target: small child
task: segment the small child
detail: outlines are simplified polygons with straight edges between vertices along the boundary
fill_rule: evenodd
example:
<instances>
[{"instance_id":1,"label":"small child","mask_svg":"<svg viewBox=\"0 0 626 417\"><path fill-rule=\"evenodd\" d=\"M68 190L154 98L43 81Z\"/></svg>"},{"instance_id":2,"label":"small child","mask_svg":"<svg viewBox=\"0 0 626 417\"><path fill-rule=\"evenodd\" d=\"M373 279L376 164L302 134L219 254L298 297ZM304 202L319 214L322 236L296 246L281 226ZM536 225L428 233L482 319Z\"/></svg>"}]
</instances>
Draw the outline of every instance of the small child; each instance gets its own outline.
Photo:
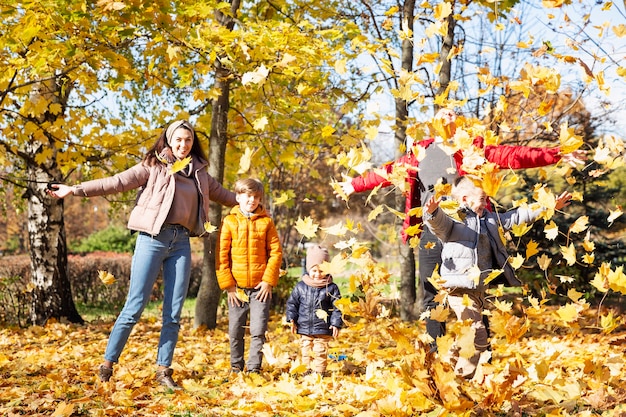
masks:
<instances>
[{"instance_id":1,"label":"small child","mask_svg":"<svg viewBox=\"0 0 626 417\"><path fill-rule=\"evenodd\" d=\"M480 358L480 354L490 348L487 331L482 318L485 301L486 286L483 281L493 269L502 269L505 278L509 284L517 286L522 285L508 261L508 254L499 233L499 226L506 230L510 230L512 226L535 221L545 209L533 210L527 207L522 207L500 214L486 210L487 196L470 178L460 177L455 181L452 191L452 197L458 201L465 216L462 221L454 220L439 209L439 200L433 196L426 202L424 220L428 227L443 242L440 270L443 286L448 292L448 304L459 320L471 320L475 333L474 341L476 352L471 358L458 357L455 367L456 373L465 378L472 378L475 372ZM571 193L563 192L556 200L555 210L559 210L570 203ZM480 276L474 278L471 273L477 267L480 271ZM468 306L463 297L468 297L471 302Z\"/></svg>"},{"instance_id":2,"label":"small child","mask_svg":"<svg viewBox=\"0 0 626 417\"><path fill-rule=\"evenodd\" d=\"M227 291L229 311L229 331L231 371L236 373L244 370L244 335L249 315L250 321L250 334L251 338L247 366L247 372L260 373L262 362L262 348L265 342L265 334L267 330L272 293L272 288L277 285L282 257L282 249L274 223L261 204L263 196L263 184L254 178L236 181L234 188L237 204L223 220L220 232L217 265L217 277L220 288Z\"/></svg>"},{"instance_id":3,"label":"small child","mask_svg":"<svg viewBox=\"0 0 626 417\"><path fill-rule=\"evenodd\" d=\"M292 333L301 335L300 343L301 347L302 362L309 368L308 372L314 372L324 375L327 365L328 350L330 338L336 338L343 323L341 311L334 306L334 302L341 298L339 287L334 283L331 275L324 275L321 269L321 264L330 259L327 249L318 245L308 248L306 256L306 272L295 286L286 304L286 321L291 323Z\"/></svg>"}]
</instances>

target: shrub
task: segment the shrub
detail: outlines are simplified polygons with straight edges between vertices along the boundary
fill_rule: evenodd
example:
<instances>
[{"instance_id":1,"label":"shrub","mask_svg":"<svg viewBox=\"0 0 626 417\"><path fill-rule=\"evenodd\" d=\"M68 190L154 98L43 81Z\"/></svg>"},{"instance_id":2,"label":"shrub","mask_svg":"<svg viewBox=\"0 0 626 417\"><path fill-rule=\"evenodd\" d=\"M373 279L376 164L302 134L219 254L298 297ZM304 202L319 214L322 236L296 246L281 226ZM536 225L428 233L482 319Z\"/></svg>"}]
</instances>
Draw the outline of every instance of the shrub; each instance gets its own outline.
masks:
<instances>
[{"instance_id":1,"label":"shrub","mask_svg":"<svg viewBox=\"0 0 626 417\"><path fill-rule=\"evenodd\" d=\"M129 230L124 227L111 225L105 229L94 233L83 239L77 244L70 243L69 247L71 252L82 253L104 252L127 253L133 253L137 234L131 234Z\"/></svg>"},{"instance_id":2,"label":"shrub","mask_svg":"<svg viewBox=\"0 0 626 417\"><path fill-rule=\"evenodd\" d=\"M96 252L94 253L68 256L68 274L75 303L93 307L103 307L113 310L118 311L124 303L128 289L132 256L126 253ZM27 255L1 257L0 268L0 323L22 326L28 325L30 301L28 290L31 276L30 260ZM195 297L201 276L202 257L192 255L192 267L189 297ZM100 281L98 274L100 270L106 271L112 274L116 279L115 283L106 285ZM162 279L159 275L152 294L152 300L160 300L162 296Z\"/></svg>"}]
</instances>

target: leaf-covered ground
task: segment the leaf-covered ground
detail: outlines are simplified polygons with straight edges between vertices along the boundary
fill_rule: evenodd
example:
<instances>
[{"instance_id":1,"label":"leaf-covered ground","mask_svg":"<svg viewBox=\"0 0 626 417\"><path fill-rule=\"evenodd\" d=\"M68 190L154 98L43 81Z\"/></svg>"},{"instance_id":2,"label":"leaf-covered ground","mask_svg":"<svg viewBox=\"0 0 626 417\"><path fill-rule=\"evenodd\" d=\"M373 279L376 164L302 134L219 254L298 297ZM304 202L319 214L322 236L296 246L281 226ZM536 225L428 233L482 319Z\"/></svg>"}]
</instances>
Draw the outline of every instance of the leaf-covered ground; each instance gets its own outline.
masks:
<instances>
[{"instance_id":1,"label":"leaf-covered ground","mask_svg":"<svg viewBox=\"0 0 626 417\"><path fill-rule=\"evenodd\" d=\"M547 308L527 322L509 315L504 324L501 317L492 317L494 336L492 362L481 367L474 381L459 381L443 358L425 354L422 324L409 324L390 319L354 322L333 342L331 354L340 360L330 362L329 376L300 375L297 343L279 316L273 319L268 338L264 373L229 375L229 352L226 321L221 321L216 331L192 330L192 319L186 318L175 357L175 377L185 388L174 393L157 386L154 381L155 348L158 338L159 320L147 317L138 324L109 383L98 382L95 372L102 358L111 322L95 322L82 326L55 323L26 329L0 329L0 415L83 416L411 416L419 415L549 416L626 416L626 329L620 328L607 336L592 327L596 313L590 308L575 326L562 326L553 310Z\"/></svg>"}]
</instances>

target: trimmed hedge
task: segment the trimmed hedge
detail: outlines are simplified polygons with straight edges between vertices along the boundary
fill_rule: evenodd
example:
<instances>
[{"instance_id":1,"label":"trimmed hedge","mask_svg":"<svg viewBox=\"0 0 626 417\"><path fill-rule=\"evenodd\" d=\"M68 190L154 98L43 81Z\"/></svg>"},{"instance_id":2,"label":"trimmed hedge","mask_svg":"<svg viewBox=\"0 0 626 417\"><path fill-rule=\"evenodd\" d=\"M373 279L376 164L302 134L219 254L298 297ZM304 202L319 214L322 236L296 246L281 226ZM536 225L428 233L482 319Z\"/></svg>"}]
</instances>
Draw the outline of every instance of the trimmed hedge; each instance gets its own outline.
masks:
<instances>
[{"instance_id":1,"label":"trimmed hedge","mask_svg":"<svg viewBox=\"0 0 626 417\"><path fill-rule=\"evenodd\" d=\"M83 255L68 255L68 273L74 300L77 303L93 306L121 307L125 300L128 288L132 255L109 252L96 252ZM28 255L0 256L0 323L22 326L27 325L30 305L30 299L28 290L31 276L30 261ZM202 257L193 255L189 297L196 297L201 278L202 264ZM99 270L107 271L113 275L116 279L115 283L108 285L103 284L97 275ZM162 298L161 277L158 277L152 296L153 300L158 300Z\"/></svg>"}]
</instances>

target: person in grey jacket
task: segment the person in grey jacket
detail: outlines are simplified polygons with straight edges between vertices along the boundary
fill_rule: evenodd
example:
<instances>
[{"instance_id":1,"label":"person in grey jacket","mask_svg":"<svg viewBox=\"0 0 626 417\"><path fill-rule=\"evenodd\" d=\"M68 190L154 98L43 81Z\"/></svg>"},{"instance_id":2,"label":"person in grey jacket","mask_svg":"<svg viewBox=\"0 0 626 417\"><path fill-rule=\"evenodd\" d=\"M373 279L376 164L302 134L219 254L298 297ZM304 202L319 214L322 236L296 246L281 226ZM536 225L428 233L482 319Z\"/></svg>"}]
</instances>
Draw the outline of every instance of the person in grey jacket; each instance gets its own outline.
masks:
<instances>
[{"instance_id":1,"label":"person in grey jacket","mask_svg":"<svg viewBox=\"0 0 626 417\"><path fill-rule=\"evenodd\" d=\"M332 338L336 338L343 324L341 311L333 304L342 297L339 288L333 281L332 276L322 273L321 264L328 261L329 257L327 249L318 245L307 248L306 261L307 272L295 286L286 304L286 320L291 324L293 333L301 335L300 339L302 363L309 367L308 372L315 372L322 375L326 372L329 342Z\"/></svg>"},{"instance_id":2,"label":"person in grey jacket","mask_svg":"<svg viewBox=\"0 0 626 417\"><path fill-rule=\"evenodd\" d=\"M442 244L442 259L440 267L441 285L448 293L447 302L459 320L471 320L475 334L474 338L475 354L469 358L465 358L455 353L456 364L455 369L456 373L465 378L471 378L474 374L482 352L490 349L487 331L482 318L485 300L486 286L484 280L493 270L501 270L509 285L517 286L522 285L508 261L509 256L500 236L499 229L509 230L515 225L533 222L544 212L545 208L520 207L502 214L486 210L487 198L486 193L467 177L460 177L455 181L452 191L452 197L460 203L460 221L451 218L439 208L440 199L432 197L426 202L424 218L425 223ZM559 210L568 204L572 197L570 193L564 192L556 198L555 210ZM470 300L470 305L465 301L466 297Z\"/></svg>"},{"instance_id":3,"label":"person in grey jacket","mask_svg":"<svg viewBox=\"0 0 626 417\"><path fill-rule=\"evenodd\" d=\"M56 198L63 198L69 195L85 197L100 196L138 189L136 203L129 216L128 227L132 232L139 232L133 255L129 288L125 304L114 325L109 338L103 361L98 370L100 381L108 382L131 333L148 302L156 279L162 267L164 292L162 314L162 325L157 354L157 383L171 389L179 388L173 379L171 366L180 328L180 319L190 280L191 260L190 236L201 236L206 233L204 224L208 221L209 199L227 206L236 206L235 194L225 188L208 173L208 162L194 129L188 121L179 120L172 123L163 131L140 163L114 176L85 182L72 186L61 184L52 184L47 193Z\"/></svg>"}]
</instances>

